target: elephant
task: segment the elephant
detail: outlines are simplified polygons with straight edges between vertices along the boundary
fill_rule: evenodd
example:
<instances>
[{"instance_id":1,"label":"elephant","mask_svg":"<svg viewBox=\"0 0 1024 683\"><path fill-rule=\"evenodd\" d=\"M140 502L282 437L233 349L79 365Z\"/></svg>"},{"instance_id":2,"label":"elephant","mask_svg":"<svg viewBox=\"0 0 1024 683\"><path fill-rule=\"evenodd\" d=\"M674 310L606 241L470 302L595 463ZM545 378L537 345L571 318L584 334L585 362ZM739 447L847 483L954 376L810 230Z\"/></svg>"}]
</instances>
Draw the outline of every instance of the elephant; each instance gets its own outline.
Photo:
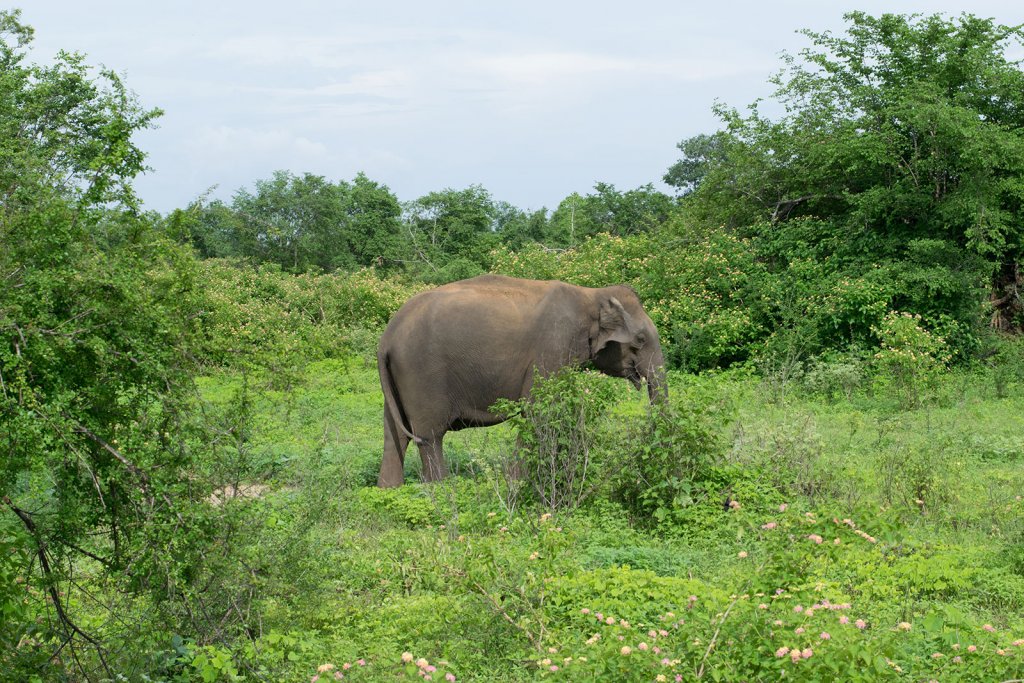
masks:
<instances>
[{"instance_id":1,"label":"elephant","mask_svg":"<svg viewBox=\"0 0 1024 683\"><path fill-rule=\"evenodd\" d=\"M448 476L441 442L448 431L498 424L506 418L489 410L499 398L517 400L528 396L536 373L544 377L566 366L591 365L609 376L626 378L639 390L646 379L650 401L660 404L668 399L664 360L656 328L632 288L625 285L591 288L554 281L528 280L499 275L484 275L445 285L413 296L393 315L381 337L378 349L378 368L384 399L384 452L377 486L396 487L404 482L404 454L410 442L417 444L422 462L422 479L430 483Z\"/></svg>"}]
</instances>

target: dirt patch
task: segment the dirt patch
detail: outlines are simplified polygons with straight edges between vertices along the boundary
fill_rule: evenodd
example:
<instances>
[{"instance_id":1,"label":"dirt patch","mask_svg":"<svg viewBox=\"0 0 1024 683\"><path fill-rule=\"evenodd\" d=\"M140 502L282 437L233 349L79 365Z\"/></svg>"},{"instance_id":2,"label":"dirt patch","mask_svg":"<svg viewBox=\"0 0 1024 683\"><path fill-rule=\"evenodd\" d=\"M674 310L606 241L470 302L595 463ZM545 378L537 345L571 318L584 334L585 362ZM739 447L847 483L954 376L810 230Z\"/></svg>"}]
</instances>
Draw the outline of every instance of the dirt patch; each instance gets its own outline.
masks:
<instances>
[{"instance_id":1,"label":"dirt patch","mask_svg":"<svg viewBox=\"0 0 1024 683\"><path fill-rule=\"evenodd\" d=\"M209 498L210 504L218 507L228 500L238 498L252 499L261 497L270 490L269 486L258 483L240 483L237 485L229 485L221 488L214 491Z\"/></svg>"}]
</instances>

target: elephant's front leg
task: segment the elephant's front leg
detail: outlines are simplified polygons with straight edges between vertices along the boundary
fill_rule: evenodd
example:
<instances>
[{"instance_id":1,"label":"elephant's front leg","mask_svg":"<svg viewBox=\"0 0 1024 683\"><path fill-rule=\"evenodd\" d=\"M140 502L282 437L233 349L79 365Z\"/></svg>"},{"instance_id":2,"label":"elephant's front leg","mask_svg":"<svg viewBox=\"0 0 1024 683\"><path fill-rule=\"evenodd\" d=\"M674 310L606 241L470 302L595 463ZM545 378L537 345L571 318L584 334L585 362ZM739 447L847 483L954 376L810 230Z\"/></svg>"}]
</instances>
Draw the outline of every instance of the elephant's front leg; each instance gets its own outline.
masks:
<instances>
[{"instance_id":1,"label":"elephant's front leg","mask_svg":"<svg viewBox=\"0 0 1024 683\"><path fill-rule=\"evenodd\" d=\"M442 446L443 434L422 441L418 445L422 462L422 472L421 477L424 482L430 482L437 481L446 477L448 473L447 465L444 459Z\"/></svg>"}]
</instances>

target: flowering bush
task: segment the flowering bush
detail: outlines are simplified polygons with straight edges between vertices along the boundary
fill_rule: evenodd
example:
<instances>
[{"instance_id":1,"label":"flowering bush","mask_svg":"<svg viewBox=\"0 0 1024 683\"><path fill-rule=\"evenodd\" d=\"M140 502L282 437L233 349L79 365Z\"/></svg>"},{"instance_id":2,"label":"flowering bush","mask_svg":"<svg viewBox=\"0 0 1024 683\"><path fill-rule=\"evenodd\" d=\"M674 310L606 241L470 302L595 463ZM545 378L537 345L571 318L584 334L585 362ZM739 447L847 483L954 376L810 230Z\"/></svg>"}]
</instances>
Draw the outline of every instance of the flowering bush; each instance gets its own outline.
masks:
<instances>
[{"instance_id":1,"label":"flowering bush","mask_svg":"<svg viewBox=\"0 0 1024 683\"><path fill-rule=\"evenodd\" d=\"M310 678L310 683L337 681L412 680L448 682L453 683L458 680L455 674L451 671L449 663L442 660L432 663L426 658L417 656L407 651L390 661L373 662L361 657L353 662L347 660L338 666L329 661L318 666L315 673Z\"/></svg>"},{"instance_id":2,"label":"flowering bush","mask_svg":"<svg viewBox=\"0 0 1024 683\"><path fill-rule=\"evenodd\" d=\"M926 391L934 387L939 372L950 361L951 356L944 338L933 334L925 328L920 315L895 311L886 313L879 325L872 329L879 339L881 349L873 356L878 369L877 380L882 387L890 389L904 408L920 407Z\"/></svg>"},{"instance_id":3,"label":"flowering bush","mask_svg":"<svg viewBox=\"0 0 1024 683\"><path fill-rule=\"evenodd\" d=\"M199 351L208 362L223 365L255 364L286 374L313 360L343 357L349 352L350 341L358 329L380 330L407 299L425 287L405 285L396 280L379 278L371 269L348 273L291 275L272 265L251 266L224 260L212 259L200 262L205 299L202 320L204 343Z\"/></svg>"}]
</instances>

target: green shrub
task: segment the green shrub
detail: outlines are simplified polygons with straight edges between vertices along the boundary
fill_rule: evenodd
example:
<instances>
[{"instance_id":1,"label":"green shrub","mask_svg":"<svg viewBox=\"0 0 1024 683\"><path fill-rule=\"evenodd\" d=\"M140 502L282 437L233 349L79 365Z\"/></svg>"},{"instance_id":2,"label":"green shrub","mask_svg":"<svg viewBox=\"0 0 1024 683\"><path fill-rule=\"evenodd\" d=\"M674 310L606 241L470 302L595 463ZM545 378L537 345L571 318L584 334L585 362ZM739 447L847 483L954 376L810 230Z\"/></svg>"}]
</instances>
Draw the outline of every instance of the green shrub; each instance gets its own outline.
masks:
<instances>
[{"instance_id":1,"label":"green shrub","mask_svg":"<svg viewBox=\"0 0 1024 683\"><path fill-rule=\"evenodd\" d=\"M535 375L530 397L514 401L502 400L495 405L495 410L505 415L516 438L514 461L507 470L510 476L523 478L533 499L550 511L576 508L595 493L610 474L609 464L597 458L601 421L617 393L611 381L595 372L566 368L548 377Z\"/></svg>"},{"instance_id":2,"label":"green shrub","mask_svg":"<svg viewBox=\"0 0 1024 683\"><path fill-rule=\"evenodd\" d=\"M929 331L924 325L920 315L890 311L883 318L879 325L873 329L880 342L880 350L875 353L876 381L880 388L894 396L903 408L910 409L921 406L935 386L939 375L951 358L945 339Z\"/></svg>"},{"instance_id":3,"label":"green shrub","mask_svg":"<svg viewBox=\"0 0 1024 683\"><path fill-rule=\"evenodd\" d=\"M724 450L718 429L713 418L717 405L714 396L694 389L686 390L681 388L670 396L669 404L662 406L651 406L642 416L621 416L616 419L620 427L613 432L618 436L612 449L619 456L610 483L610 497L623 503L627 510L641 517L664 522L676 510L692 505L698 496L697 482L706 479L711 469L720 462Z\"/></svg>"}]
</instances>

